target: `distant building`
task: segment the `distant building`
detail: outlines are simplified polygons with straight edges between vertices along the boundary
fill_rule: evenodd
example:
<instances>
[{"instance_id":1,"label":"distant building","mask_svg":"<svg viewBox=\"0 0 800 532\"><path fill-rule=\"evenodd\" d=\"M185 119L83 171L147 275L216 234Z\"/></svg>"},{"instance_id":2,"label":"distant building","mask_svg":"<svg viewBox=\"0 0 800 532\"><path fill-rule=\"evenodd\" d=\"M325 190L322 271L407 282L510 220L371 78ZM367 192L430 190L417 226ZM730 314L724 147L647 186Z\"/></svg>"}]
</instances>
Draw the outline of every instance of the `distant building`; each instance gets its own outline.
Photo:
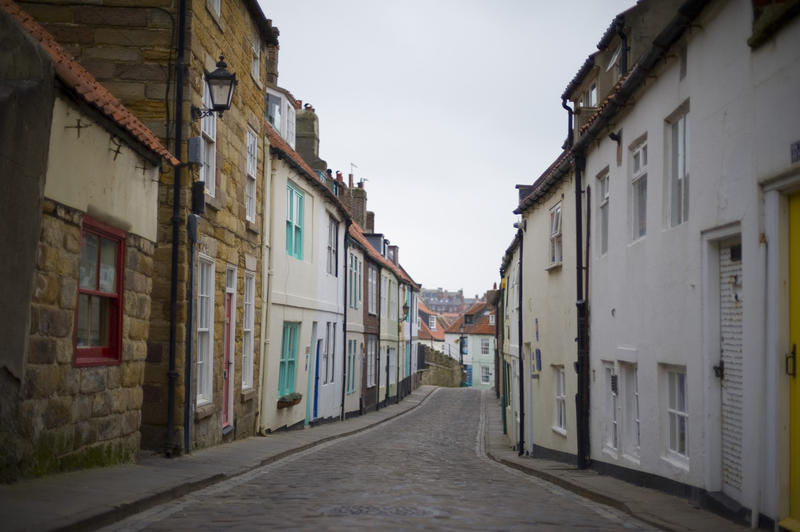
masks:
<instances>
[{"instance_id":1,"label":"distant building","mask_svg":"<svg viewBox=\"0 0 800 532\"><path fill-rule=\"evenodd\" d=\"M463 313L467 307L463 295L463 290L454 291L452 292L438 288L434 290L430 289L423 289L421 297L428 307L435 312L440 313L454 313L458 314Z\"/></svg>"}]
</instances>

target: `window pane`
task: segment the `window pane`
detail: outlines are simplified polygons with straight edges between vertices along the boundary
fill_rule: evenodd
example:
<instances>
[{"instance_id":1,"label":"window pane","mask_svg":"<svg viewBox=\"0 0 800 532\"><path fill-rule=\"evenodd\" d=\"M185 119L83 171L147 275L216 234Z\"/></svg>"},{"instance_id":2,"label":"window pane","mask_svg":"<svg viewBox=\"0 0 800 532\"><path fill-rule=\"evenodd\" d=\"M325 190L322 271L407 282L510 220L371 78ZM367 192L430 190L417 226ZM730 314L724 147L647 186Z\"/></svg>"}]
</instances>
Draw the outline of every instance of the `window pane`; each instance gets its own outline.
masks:
<instances>
[{"instance_id":1,"label":"window pane","mask_svg":"<svg viewBox=\"0 0 800 532\"><path fill-rule=\"evenodd\" d=\"M102 238L101 243L100 269L99 290L105 292L116 292L116 263L118 246L117 242Z\"/></svg>"},{"instance_id":2,"label":"window pane","mask_svg":"<svg viewBox=\"0 0 800 532\"><path fill-rule=\"evenodd\" d=\"M685 382L685 375L681 373L677 375L677 410L684 412L686 412Z\"/></svg>"},{"instance_id":3,"label":"window pane","mask_svg":"<svg viewBox=\"0 0 800 532\"><path fill-rule=\"evenodd\" d=\"M108 346L109 328L109 300L103 297L81 294L79 298L78 321L78 335L77 343L78 347L104 347Z\"/></svg>"},{"instance_id":4,"label":"window pane","mask_svg":"<svg viewBox=\"0 0 800 532\"><path fill-rule=\"evenodd\" d=\"M99 241L99 237L91 234L83 234L80 262L80 288L93 290L97 290L97 265Z\"/></svg>"},{"instance_id":5,"label":"window pane","mask_svg":"<svg viewBox=\"0 0 800 532\"><path fill-rule=\"evenodd\" d=\"M77 347L89 347L89 341L89 296L85 294L80 294L78 305L78 314Z\"/></svg>"}]
</instances>

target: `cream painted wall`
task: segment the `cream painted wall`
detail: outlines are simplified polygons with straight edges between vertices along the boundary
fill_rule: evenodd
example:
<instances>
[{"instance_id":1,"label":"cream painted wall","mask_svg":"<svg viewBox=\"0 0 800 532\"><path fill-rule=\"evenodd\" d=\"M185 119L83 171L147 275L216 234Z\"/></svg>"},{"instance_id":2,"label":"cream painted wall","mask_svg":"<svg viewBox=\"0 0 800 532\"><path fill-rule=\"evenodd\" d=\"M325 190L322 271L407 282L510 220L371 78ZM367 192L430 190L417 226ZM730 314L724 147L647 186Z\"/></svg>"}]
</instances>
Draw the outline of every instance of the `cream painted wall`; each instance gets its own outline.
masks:
<instances>
[{"instance_id":1,"label":"cream painted wall","mask_svg":"<svg viewBox=\"0 0 800 532\"><path fill-rule=\"evenodd\" d=\"M566 453L575 454L577 449L575 404L573 399L577 389L577 377L572 365L577 358L576 336L577 330L575 279L575 207L573 178L569 175L551 189L550 193L522 215L527 223L523 236L523 297L521 303L526 316L522 349L524 378L526 382L524 404L526 435L525 440L526 450L531 450L531 444ZM561 266L549 266L550 224L550 209L560 202L562 210L563 260ZM565 369L566 405L566 433L553 429L555 416L555 366L561 366ZM538 347L541 351L541 372L531 373L532 355ZM539 332L537 341L536 324L537 319Z\"/></svg>"},{"instance_id":2,"label":"cream painted wall","mask_svg":"<svg viewBox=\"0 0 800 532\"><path fill-rule=\"evenodd\" d=\"M153 242L157 241L157 215L159 167L152 164L123 143L115 161L115 137L104 127L58 95L54 102L45 192L45 196L58 202L80 210L110 225L144 237ZM79 119L83 127L79 130L75 127Z\"/></svg>"}]
</instances>

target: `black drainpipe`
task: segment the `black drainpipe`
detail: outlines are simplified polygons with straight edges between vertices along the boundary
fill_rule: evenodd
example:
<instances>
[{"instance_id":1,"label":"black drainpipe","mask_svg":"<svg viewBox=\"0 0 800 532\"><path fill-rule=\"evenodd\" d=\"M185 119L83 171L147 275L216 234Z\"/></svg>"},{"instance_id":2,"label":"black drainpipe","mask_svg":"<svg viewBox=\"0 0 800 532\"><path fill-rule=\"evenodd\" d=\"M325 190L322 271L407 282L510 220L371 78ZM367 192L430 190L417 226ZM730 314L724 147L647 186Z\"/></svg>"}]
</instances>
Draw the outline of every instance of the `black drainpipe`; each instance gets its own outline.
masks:
<instances>
[{"instance_id":1,"label":"black drainpipe","mask_svg":"<svg viewBox=\"0 0 800 532\"><path fill-rule=\"evenodd\" d=\"M375 264L376 274L376 299L377 329L378 333L376 336L376 358L374 370L376 379L375 384L375 405L376 411L380 410L380 396L379 392L380 384L380 374L381 370L380 366L381 348L380 335L381 327L381 307L380 303L381 299L381 271L378 263Z\"/></svg>"},{"instance_id":2,"label":"black drainpipe","mask_svg":"<svg viewBox=\"0 0 800 532\"><path fill-rule=\"evenodd\" d=\"M520 258L518 272L519 277L518 290L518 352L519 374L519 411L520 415L519 430L518 455L524 455L524 382L523 343L523 273L523 248L524 234L520 231L520 237L519 252Z\"/></svg>"},{"instance_id":3,"label":"black drainpipe","mask_svg":"<svg viewBox=\"0 0 800 532\"><path fill-rule=\"evenodd\" d=\"M568 124L567 147L571 148L573 144L573 110L568 106L566 102L566 98L562 98L562 106L568 113Z\"/></svg>"},{"instance_id":4,"label":"black drainpipe","mask_svg":"<svg viewBox=\"0 0 800 532\"><path fill-rule=\"evenodd\" d=\"M590 455L589 442L589 367L587 337L587 305L584 296L583 283L584 269L583 265L582 204L582 174L585 167L585 160L582 153L576 153L574 157L575 169L575 199L576 241L576 295L577 317L577 359L575 366L578 378L578 390L576 396L576 404L578 451L577 464L580 469L588 468Z\"/></svg>"},{"instance_id":5,"label":"black drainpipe","mask_svg":"<svg viewBox=\"0 0 800 532\"><path fill-rule=\"evenodd\" d=\"M165 455L170 458L178 447L174 441L175 423L175 405L176 381L178 374L176 370L176 344L178 273L179 229L181 224L180 209L180 201L182 174L182 166L177 164L174 169L172 228L172 248L170 310L168 392L168 416L167 439L165 446ZM183 92L185 34L186 20L185 21L186 0L179 0L178 48L176 72L175 121L175 152L180 156L182 150L183 106Z\"/></svg>"},{"instance_id":6,"label":"black drainpipe","mask_svg":"<svg viewBox=\"0 0 800 532\"><path fill-rule=\"evenodd\" d=\"M343 328L344 345L343 376L341 398L341 421L345 420L346 408L345 410L346 386L348 375L347 369L348 353L347 349L348 345L347 336L347 311L349 302L348 299L348 276L349 272L348 259L348 249L350 240L349 235L349 229L351 222L348 218L345 226L344 249L344 303Z\"/></svg>"}]
</instances>

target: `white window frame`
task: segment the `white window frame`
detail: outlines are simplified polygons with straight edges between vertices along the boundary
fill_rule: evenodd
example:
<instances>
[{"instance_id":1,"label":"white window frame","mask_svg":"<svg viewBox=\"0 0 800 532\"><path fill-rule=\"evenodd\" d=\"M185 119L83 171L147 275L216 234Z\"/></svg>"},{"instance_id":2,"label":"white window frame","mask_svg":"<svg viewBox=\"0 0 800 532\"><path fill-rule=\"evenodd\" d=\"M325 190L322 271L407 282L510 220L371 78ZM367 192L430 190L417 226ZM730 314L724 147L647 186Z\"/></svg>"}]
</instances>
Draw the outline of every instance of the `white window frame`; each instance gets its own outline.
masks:
<instances>
[{"instance_id":1,"label":"white window frame","mask_svg":"<svg viewBox=\"0 0 800 532\"><path fill-rule=\"evenodd\" d=\"M665 174L669 180L668 189L669 203L668 207L669 219L669 226L673 227L684 223L688 220L689 200L689 166L688 159L690 146L689 133L688 109L684 109L681 113L668 122L667 136L669 147L669 157L668 161L669 171Z\"/></svg>"},{"instance_id":2,"label":"white window frame","mask_svg":"<svg viewBox=\"0 0 800 532\"><path fill-rule=\"evenodd\" d=\"M491 377L490 368L487 366L481 366L481 383L484 384L489 384L491 381Z\"/></svg>"},{"instance_id":3,"label":"white window frame","mask_svg":"<svg viewBox=\"0 0 800 532\"><path fill-rule=\"evenodd\" d=\"M392 279L388 279L389 319L393 321L397 321L397 295L396 291L394 287L395 283Z\"/></svg>"},{"instance_id":4,"label":"white window frame","mask_svg":"<svg viewBox=\"0 0 800 532\"><path fill-rule=\"evenodd\" d=\"M242 389L248 389L253 387L254 347L255 285L255 273L247 270L244 273L244 284L242 338Z\"/></svg>"},{"instance_id":5,"label":"white window frame","mask_svg":"<svg viewBox=\"0 0 800 532\"><path fill-rule=\"evenodd\" d=\"M245 217L247 221L255 222L256 214L256 179L258 160L258 138L256 134L252 129L248 128L246 148L247 152L246 170L245 211Z\"/></svg>"},{"instance_id":6,"label":"white window frame","mask_svg":"<svg viewBox=\"0 0 800 532\"><path fill-rule=\"evenodd\" d=\"M375 387L375 376L376 354L376 347L377 341L375 336L369 335L367 341L367 355L368 359L367 368L367 387Z\"/></svg>"},{"instance_id":7,"label":"white window frame","mask_svg":"<svg viewBox=\"0 0 800 532\"><path fill-rule=\"evenodd\" d=\"M631 237L632 241L645 237L647 232L647 177L648 153L647 142L643 141L635 146L631 152ZM643 197L639 192L643 190Z\"/></svg>"},{"instance_id":8,"label":"white window frame","mask_svg":"<svg viewBox=\"0 0 800 532\"><path fill-rule=\"evenodd\" d=\"M554 415L553 430L559 434L566 435L567 430L566 421L567 412L566 411L566 393L565 370L563 366L553 366L554 372Z\"/></svg>"},{"instance_id":9,"label":"white window frame","mask_svg":"<svg viewBox=\"0 0 800 532\"><path fill-rule=\"evenodd\" d=\"M338 276L338 234L339 222L334 217L329 214L328 219L329 223L328 228L327 258L326 267L326 273L334 276Z\"/></svg>"},{"instance_id":10,"label":"white window frame","mask_svg":"<svg viewBox=\"0 0 800 532\"><path fill-rule=\"evenodd\" d=\"M260 83L261 69L260 71L261 61L261 39L257 32L253 34L252 41L252 49L250 73L254 80L258 83Z\"/></svg>"},{"instance_id":11,"label":"white window frame","mask_svg":"<svg viewBox=\"0 0 800 532\"><path fill-rule=\"evenodd\" d=\"M202 254L198 254L197 296L196 339L196 379L196 403L200 405L210 403L213 399L213 375L215 318L214 313L215 279L215 262L212 257Z\"/></svg>"},{"instance_id":12,"label":"white window frame","mask_svg":"<svg viewBox=\"0 0 800 532\"><path fill-rule=\"evenodd\" d=\"M490 350L490 340L487 338L481 338L481 354L484 355L488 355Z\"/></svg>"},{"instance_id":13,"label":"white window frame","mask_svg":"<svg viewBox=\"0 0 800 532\"><path fill-rule=\"evenodd\" d=\"M562 264L563 260L562 220L562 203L560 201L549 210L550 215L549 252L548 257L550 267Z\"/></svg>"},{"instance_id":14,"label":"white window frame","mask_svg":"<svg viewBox=\"0 0 800 532\"><path fill-rule=\"evenodd\" d=\"M436 330L436 324L437 320L435 315L431 314L429 315L428 324L430 330Z\"/></svg>"},{"instance_id":15,"label":"white window frame","mask_svg":"<svg viewBox=\"0 0 800 532\"><path fill-rule=\"evenodd\" d=\"M203 163L200 167L199 174L199 179L205 183L205 193L212 197L216 195L216 150L217 128L217 117L216 113L211 113L207 116L204 116L201 120L202 156ZM212 106L210 91L207 83L203 82L202 105L209 110Z\"/></svg>"},{"instance_id":16,"label":"white window frame","mask_svg":"<svg viewBox=\"0 0 800 532\"><path fill-rule=\"evenodd\" d=\"M598 228L597 232L599 241L598 244L599 256L605 255L608 251L608 245L609 241L608 237L609 223L610 199L610 179L608 171L605 171L597 177L598 185Z\"/></svg>"},{"instance_id":17,"label":"white window frame","mask_svg":"<svg viewBox=\"0 0 800 532\"><path fill-rule=\"evenodd\" d=\"M385 276L381 276L380 307L381 305L380 313L381 317L386 317L387 305L388 280Z\"/></svg>"},{"instance_id":18,"label":"white window frame","mask_svg":"<svg viewBox=\"0 0 800 532\"><path fill-rule=\"evenodd\" d=\"M378 272L377 267L369 263L368 268L368 313L371 315L377 315L377 282Z\"/></svg>"},{"instance_id":19,"label":"white window frame","mask_svg":"<svg viewBox=\"0 0 800 532\"><path fill-rule=\"evenodd\" d=\"M665 372L666 398L666 423L665 427L666 439L665 443L668 455L684 460L688 459L689 435L688 397L685 368L673 367L667 367ZM681 429L684 433L681 440Z\"/></svg>"}]
</instances>

